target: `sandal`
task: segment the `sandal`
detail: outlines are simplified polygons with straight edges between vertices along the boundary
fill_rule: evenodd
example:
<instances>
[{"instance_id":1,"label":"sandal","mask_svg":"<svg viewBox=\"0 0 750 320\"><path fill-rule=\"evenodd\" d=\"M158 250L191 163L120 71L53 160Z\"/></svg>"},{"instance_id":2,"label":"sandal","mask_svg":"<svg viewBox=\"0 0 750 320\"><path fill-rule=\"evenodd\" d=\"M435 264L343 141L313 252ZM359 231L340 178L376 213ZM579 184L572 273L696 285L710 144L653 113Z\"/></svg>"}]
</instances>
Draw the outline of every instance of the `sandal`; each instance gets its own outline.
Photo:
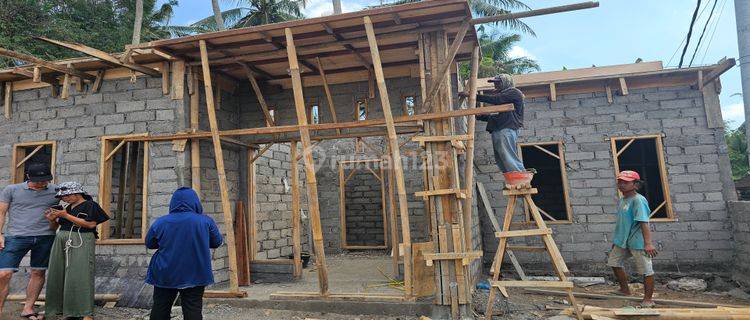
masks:
<instances>
[{"instance_id":1,"label":"sandal","mask_svg":"<svg viewBox=\"0 0 750 320\"><path fill-rule=\"evenodd\" d=\"M37 312L33 312L31 313L25 314L21 314L20 317L25 318L31 320L43 320L44 318L43 314L41 314Z\"/></svg>"},{"instance_id":2,"label":"sandal","mask_svg":"<svg viewBox=\"0 0 750 320\"><path fill-rule=\"evenodd\" d=\"M656 306L656 303L652 301L650 301L646 302L644 301L639 304L640 309L641 308L652 308Z\"/></svg>"}]
</instances>

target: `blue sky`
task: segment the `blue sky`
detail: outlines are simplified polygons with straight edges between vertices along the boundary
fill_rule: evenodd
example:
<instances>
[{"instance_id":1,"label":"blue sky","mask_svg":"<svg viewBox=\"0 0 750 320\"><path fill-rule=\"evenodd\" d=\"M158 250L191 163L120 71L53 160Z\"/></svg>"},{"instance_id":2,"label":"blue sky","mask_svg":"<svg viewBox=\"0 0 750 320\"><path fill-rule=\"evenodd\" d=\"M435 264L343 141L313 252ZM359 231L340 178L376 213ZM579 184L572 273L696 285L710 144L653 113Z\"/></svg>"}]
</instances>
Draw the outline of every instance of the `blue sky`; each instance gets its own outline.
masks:
<instances>
[{"instance_id":1,"label":"blue sky","mask_svg":"<svg viewBox=\"0 0 750 320\"><path fill-rule=\"evenodd\" d=\"M607 65L630 63L641 57L644 61L661 60L667 67L677 65L692 14L695 7L696 0L600 0L600 8L523 19L536 33L537 37L525 36L514 50L514 54L531 56L537 60L544 71ZM737 58L738 51L733 0L719 0L715 12L697 55L694 64L711 64L726 56ZM732 128L738 126L744 119L741 96L732 94L741 93L739 67L734 67L723 75L721 101L724 119L733 122ZM174 24L189 24L211 14L210 0L180 0L173 19ZM689 61L698 38L709 14L713 0L703 0L703 5L709 5L702 13L694 28L691 44L685 59ZM305 13L308 17L317 17L332 12L331 0L309 0ZM368 5L379 4L381 0L341 0L345 12L359 10ZM522 0L533 9L572 3L580 0ZM223 9L233 7L238 0L219 0ZM496 32L510 32L500 29Z\"/></svg>"}]
</instances>

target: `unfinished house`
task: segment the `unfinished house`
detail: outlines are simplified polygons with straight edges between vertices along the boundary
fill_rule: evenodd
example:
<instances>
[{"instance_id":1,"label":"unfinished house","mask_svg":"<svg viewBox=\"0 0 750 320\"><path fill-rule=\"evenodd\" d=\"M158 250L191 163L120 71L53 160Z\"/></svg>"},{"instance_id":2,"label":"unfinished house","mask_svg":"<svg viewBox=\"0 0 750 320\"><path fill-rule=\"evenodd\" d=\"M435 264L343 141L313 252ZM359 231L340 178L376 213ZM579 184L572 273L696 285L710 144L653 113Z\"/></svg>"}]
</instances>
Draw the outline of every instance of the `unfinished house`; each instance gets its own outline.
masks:
<instances>
[{"instance_id":1,"label":"unfinished house","mask_svg":"<svg viewBox=\"0 0 750 320\"><path fill-rule=\"evenodd\" d=\"M216 283L206 295L213 297L298 301L303 300L423 303L455 318L468 313L474 284L497 255L496 222L506 204L503 177L494 163L490 138L474 115L511 111L513 105L477 106L474 98L459 99L456 92L490 90L485 80L477 79L479 53L474 24L596 7L595 2L474 19L465 0L434 0L323 17L163 40L127 47L124 53L112 54L74 43L38 38L90 57L51 62L1 48L0 54L29 64L0 71L5 117L1 122L0 184L22 182L26 164L45 161L52 166L57 182L79 180L113 219L100 226L97 250L97 292L119 294L119 306L149 306L152 288L142 283L152 251L146 250L142 239L151 222L167 213L171 193L180 186L192 186L200 195L206 213L216 220L225 236L225 244L212 254ZM527 167L536 169L534 207L516 219L541 216L556 240L543 243L529 239L509 241L507 249L530 270L550 270L549 259L569 262L572 273L583 273L603 267L610 234L614 227L615 171L632 168L645 176L660 255L656 263L671 267L725 268L733 259L733 237L727 201L734 199L718 101L719 76L735 63L730 59L711 66L664 70L659 62L518 75L516 84L527 95L526 118L519 148ZM456 74L458 61L472 64L472 76L462 80Z\"/></svg>"}]
</instances>

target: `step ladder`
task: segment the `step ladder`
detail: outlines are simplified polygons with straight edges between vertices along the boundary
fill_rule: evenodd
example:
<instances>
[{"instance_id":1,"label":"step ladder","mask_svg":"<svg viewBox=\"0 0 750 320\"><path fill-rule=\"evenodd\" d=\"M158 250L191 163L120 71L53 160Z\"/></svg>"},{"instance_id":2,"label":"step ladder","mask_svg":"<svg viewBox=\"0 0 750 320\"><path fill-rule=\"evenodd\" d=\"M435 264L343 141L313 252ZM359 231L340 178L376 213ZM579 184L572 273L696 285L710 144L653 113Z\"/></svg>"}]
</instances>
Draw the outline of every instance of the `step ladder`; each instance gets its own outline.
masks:
<instances>
[{"instance_id":1,"label":"step ladder","mask_svg":"<svg viewBox=\"0 0 750 320\"><path fill-rule=\"evenodd\" d=\"M495 234L499 241L492 269L492 278L485 316L486 320L492 319L493 306L496 290L500 290L507 298L505 288L512 287L537 288L563 288L568 294L568 300L573 307L576 315L579 320L583 319L572 291L574 284L568 280L569 271L563 258L552 236L552 230L548 228L542 217L538 208L532 199L532 195L537 194L538 190L529 184L507 185L503 193L508 199L506 210L501 231ZM508 246L508 239L515 237L528 237L530 236L541 236L544 244L545 251L549 254L554 270L561 281L515 281L501 280L500 268ZM533 229L510 230L514 214L516 204L519 198L530 212L531 224L537 228Z\"/></svg>"}]
</instances>

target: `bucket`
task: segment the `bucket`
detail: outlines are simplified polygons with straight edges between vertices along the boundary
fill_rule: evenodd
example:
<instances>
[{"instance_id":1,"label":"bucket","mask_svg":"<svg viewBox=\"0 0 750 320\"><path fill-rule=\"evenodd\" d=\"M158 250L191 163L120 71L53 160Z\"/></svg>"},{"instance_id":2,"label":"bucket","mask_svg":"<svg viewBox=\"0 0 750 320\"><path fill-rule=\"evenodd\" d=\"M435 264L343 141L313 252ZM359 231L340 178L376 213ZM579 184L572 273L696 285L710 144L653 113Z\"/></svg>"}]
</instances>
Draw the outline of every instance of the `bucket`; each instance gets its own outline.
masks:
<instances>
[{"instance_id":1,"label":"bucket","mask_svg":"<svg viewBox=\"0 0 750 320\"><path fill-rule=\"evenodd\" d=\"M511 185L526 184L530 183L533 179L534 173L530 171L514 171L512 172L503 173L506 183Z\"/></svg>"}]
</instances>

